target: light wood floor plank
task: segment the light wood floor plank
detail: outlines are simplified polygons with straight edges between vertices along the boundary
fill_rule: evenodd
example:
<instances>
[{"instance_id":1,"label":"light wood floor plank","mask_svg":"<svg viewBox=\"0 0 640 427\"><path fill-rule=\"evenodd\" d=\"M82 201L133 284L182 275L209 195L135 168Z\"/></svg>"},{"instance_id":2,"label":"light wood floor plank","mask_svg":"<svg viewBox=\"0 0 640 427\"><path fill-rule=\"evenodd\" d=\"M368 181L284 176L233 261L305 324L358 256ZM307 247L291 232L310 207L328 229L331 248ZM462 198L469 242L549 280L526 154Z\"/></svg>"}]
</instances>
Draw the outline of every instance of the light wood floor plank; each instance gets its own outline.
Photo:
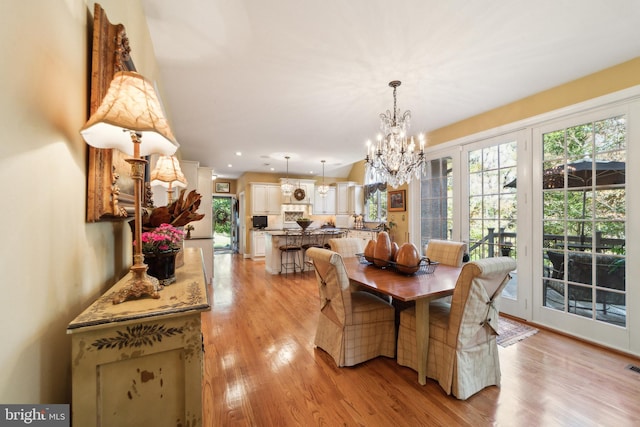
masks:
<instances>
[{"instance_id":1,"label":"light wood floor plank","mask_svg":"<svg viewBox=\"0 0 640 427\"><path fill-rule=\"evenodd\" d=\"M544 330L525 340L506 348L499 348L502 371L502 387L489 387L463 402L446 395L435 381L428 380L426 386L419 386L415 371L396 364L394 359L381 357L350 368L337 368L329 355L313 346L318 310L317 286L312 272L276 276L265 273L263 262L244 259L238 255L224 254L215 256L215 276L212 288L212 311L203 314L203 338L205 353L203 398L205 426L562 426L640 426L640 375L624 368L629 364L640 365L640 360Z\"/></svg>"}]
</instances>

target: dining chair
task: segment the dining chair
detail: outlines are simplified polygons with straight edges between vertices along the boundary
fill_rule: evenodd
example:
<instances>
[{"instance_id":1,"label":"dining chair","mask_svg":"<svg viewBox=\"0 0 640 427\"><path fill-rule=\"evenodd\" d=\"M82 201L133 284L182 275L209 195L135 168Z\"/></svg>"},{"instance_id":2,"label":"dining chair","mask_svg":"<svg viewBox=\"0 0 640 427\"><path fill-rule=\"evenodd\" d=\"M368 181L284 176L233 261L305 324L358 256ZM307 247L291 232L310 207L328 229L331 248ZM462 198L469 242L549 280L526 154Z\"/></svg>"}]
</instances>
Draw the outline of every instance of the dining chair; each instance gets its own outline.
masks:
<instances>
[{"instance_id":1,"label":"dining chair","mask_svg":"<svg viewBox=\"0 0 640 427\"><path fill-rule=\"evenodd\" d=\"M329 245L331 250L340 254L343 258L350 257L354 257L358 254L362 254L364 252L365 240L358 238L333 238L328 240ZM362 291L371 293L388 302L392 303L392 298L389 296L367 288L361 285L351 281L351 285L352 291Z\"/></svg>"},{"instance_id":2,"label":"dining chair","mask_svg":"<svg viewBox=\"0 0 640 427\"><path fill-rule=\"evenodd\" d=\"M463 400L490 385L499 385L501 376L496 338L498 327L500 294L510 279L509 272L516 269L516 261L509 257L495 257L474 261L464 265L456 284L450 304L441 300L432 301L429 308L429 338L427 360L427 377L437 380L445 392ZM417 370L416 320L415 306L401 312L398 338L397 363Z\"/></svg>"},{"instance_id":3,"label":"dining chair","mask_svg":"<svg viewBox=\"0 0 640 427\"><path fill-rule=\"evenodd\" d=\"M395 357L395 342L394 308L388 303L370 293L350 290L348 275L341 255L328 249L310 248L307 253L314 266L320 297L320 310L314 345L327 352L334 360L338 367L355 365L379 356Z\"/></svg>"},{"instance_id":4,"label":"dining chair","mask_svg":"<svg viewBox=\"0 0 640 427\"><path fill-rule=\"evenodd\" d=\"M342 257L354 257L358 254L363 254L365 245L365 240L360 238L350 237L344 238L330 238L328 241L331 250L341 254Z\"/></svg>"},{"instance_id":5,"label":"dining chair","mask_svg":"<svg viewBox=\"0 0 640 427\"><path fill-rule=\"evenodd\" d=\"M463 242L433 239L428 242L426 247L425 256L432 261L435 261L443 265L458 267L462 266L462 262L465 250L467 245Z\"/></svg>"}]
</instances>

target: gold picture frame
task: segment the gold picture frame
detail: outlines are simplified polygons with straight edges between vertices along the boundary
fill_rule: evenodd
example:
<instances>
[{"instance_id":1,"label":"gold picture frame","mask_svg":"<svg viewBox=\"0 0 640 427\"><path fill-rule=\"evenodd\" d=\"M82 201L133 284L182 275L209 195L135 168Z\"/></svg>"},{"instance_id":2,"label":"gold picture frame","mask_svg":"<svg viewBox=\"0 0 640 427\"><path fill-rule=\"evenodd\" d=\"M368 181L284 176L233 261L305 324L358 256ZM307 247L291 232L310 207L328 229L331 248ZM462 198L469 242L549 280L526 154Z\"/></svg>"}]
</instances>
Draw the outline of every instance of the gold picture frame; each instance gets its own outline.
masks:
<instances>
[{"instance_id":1,"label":"gold picture frame","mask_svg":"<svg viewBox=\"0 0 640 427\"><path fill-rule=\"evenodd\" d=\"M230 193L230 182L216 182L215 185L215 192L218 193Z\"/></svg>"},{"instance_id":2,"label":"gold picture frame","mask_svg":"<svg viewBox=\"0 0 640 427\"><path fill-rule=\"evenodd\" d=\"M406 211L406 190L397 190L393 191L388 191L388 211L393 212Z\"/></svg>"},{"instance_id":3,"label":"gold picture frame","mask_svg":"<svg viewBox=\"0 0 640 427\"><path fill-rule=\"evenodd\" d=\"M134 182L130 175L131 166L124 160L129 156L115 149L99 149L88 145L87 196L87 222L118 219L125 219L133 216L134 210ZM119 71L137 71L131 59L129 43L124 26L120 24L111 24L101 6L97 2L94 6L93 34L91 67L90 104L89 116L95 112L100 105L107 91L115 73Z\"/></svg>"}]
</instances>

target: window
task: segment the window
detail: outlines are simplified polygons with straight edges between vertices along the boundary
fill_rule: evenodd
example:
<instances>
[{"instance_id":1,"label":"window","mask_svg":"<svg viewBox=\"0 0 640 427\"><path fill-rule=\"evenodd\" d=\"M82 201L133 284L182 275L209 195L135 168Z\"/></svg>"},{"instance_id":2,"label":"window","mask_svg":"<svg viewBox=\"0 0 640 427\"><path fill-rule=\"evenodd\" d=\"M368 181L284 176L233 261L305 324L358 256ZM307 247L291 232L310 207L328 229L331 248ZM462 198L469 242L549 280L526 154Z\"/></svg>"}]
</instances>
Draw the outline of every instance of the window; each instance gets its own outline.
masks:
<instances>
[{"instance_id":1,"label":"window","mask_svg":"<svg viewBox=\"0 0 640 427\"><path fill-rule=\"evenodd\" d=\"M543 305L548 308L620 326L626 326L626 292L625 269L626 242L625 237L626 209L625 167L626 163L626 141L627 125L625 116L618 116L586 123L542 133L543 161L542 167L543 227L542 267L543 271Z\"/></svg>"},{"instance_id":2,"label":"window","mask_svg":"<svg viewBox=\"0 0 640 427\"><path fill-rule=\"evenodd\" d=\"M364 186L365 216L364 220L374 222L378 221L379 222L386 221L387 217L387 193L386 184L380 183L376 183L374 184L369 184Z\"/></svg>"},{"instance_id":3,"label":"window","mask_svg":"<svg viewBox=\"0 0 640 427\"><path fill-rule=\"evenodd\" d=\"M426 175L421 181L421 245L424 246L431 239L435 239L448 240L452 238L453 220L453 183L452 172L453 166L451 157L445 157L427 162Z\"/></svg>"},{"instance_id":4,"label":"window","mask_svg":"<svg viewBox=\"0 0 640 427\"><path fill-rule=\"evenodd\" d=\"M469 208L469 252L472 260L503 255L515 257L516 237L517 205L515 186L517 151L517 141L510 141L468 152Z\"/></svg>"}]
</instances>

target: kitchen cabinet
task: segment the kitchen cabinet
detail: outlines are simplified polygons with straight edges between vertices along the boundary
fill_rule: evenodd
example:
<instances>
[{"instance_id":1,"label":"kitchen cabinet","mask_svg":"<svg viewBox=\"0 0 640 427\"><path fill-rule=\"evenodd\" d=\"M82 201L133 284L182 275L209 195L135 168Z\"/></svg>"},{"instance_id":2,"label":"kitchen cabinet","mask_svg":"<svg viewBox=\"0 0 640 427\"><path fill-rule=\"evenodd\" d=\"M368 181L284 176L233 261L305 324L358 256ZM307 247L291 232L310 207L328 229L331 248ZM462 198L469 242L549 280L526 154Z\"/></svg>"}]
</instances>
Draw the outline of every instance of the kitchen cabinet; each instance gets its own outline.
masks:
<instances>
[{"instance_id":1,"label":"kitchen cabinet","mask_svg":"<svg viewBox=\"0 0 640 427\"><path fill-rule=\"evenodd\" d=\"M201 328L201 313L210 309L208 292L203 272L202 251L196 248L185 248L184 253L184 265L176 270L176 282L161 289L159 299L143 298L126 301L120 304L112 304L113 297L132 278L129 273L73 320L66 329L71 336L72 404L73 425L86 427L99 426L111 426L128 427L169 425L203 425L202 403L203 347Z\"/></svg>"},{"instance_id":2,"label":"kitchen cabinet","mask_svg":"<svg viewBox=\"0 0 640 427\"><path fill-rule=\"evenodd\" d=\"M252 211L252 215L281 215L281 206L282 202L280 185L274 184L251 183Z\"/></svg>"},{"instance_id":3,"label":"kitchen cabinet","mask_svg":"<svg viewBox=\"0 0 640 427\"><path fill-rule=\"evenodd\" d=\"M363 230L349 230L348 233L347 237L354 238L359 238L365 241L365 245L368 240L377 239L377 233L379 232L372 230L367 230L361 229Z\"/></svg>"},{"instance_id":4,"label":"kitchen cabinet","mask_svg":"<svg viewBox=\"0 0 640 427\"><path fill-rule=\"evenodd\" d=\"M329 186L329 190L327 194L323 196L317 190L317 186L314 192L313 215L336 215L336 187L332 186Z\"/></svg>"},{"instance_id":5,"label":"kitchen cabinet","mask_svg":"<svg viewBox=\"0 0 640 427\"><path fill-rule=\"evenodd\" d=\"M260 258L265 256L265 231L257 231L252 231L251 252L251 258Z\"/></svg>"},{"instance_id":6,"label":"kitchen cabinet","mask_svg":"<svg viewBox=\"0 0 640 427\"><path fill-rule=\"evenodd\" d=\"M363 185L353 185L348 188L348 209L350 215L364 215Z\"/></svg>"},{"instance_id":7,"label":"kitchen cabinet","mask_svg":"<svg viewBox=\"0 0 640 427\"><path fill-rule=\"evenodd\" d=\"M282 203L287 204L302 204L307 205L312 203L314 195L315 180L311 180L289 179L289 183L291 183L294 187L294 193L290 196L286 196L282 197ZM281 178L281 183L285 182L287 178Z\"/></svg>"},{"instance_id":8,"label":"kitchen cabinet","mask_svg":"<svg viewBox=\"0 0 640 427\"><path fill-rule=\"evenodd\" d=\"M349 188L355 184L352 182L337 182L336 185L336 215L350 215L349 208Z\"/></svg>"}]
</instances>

